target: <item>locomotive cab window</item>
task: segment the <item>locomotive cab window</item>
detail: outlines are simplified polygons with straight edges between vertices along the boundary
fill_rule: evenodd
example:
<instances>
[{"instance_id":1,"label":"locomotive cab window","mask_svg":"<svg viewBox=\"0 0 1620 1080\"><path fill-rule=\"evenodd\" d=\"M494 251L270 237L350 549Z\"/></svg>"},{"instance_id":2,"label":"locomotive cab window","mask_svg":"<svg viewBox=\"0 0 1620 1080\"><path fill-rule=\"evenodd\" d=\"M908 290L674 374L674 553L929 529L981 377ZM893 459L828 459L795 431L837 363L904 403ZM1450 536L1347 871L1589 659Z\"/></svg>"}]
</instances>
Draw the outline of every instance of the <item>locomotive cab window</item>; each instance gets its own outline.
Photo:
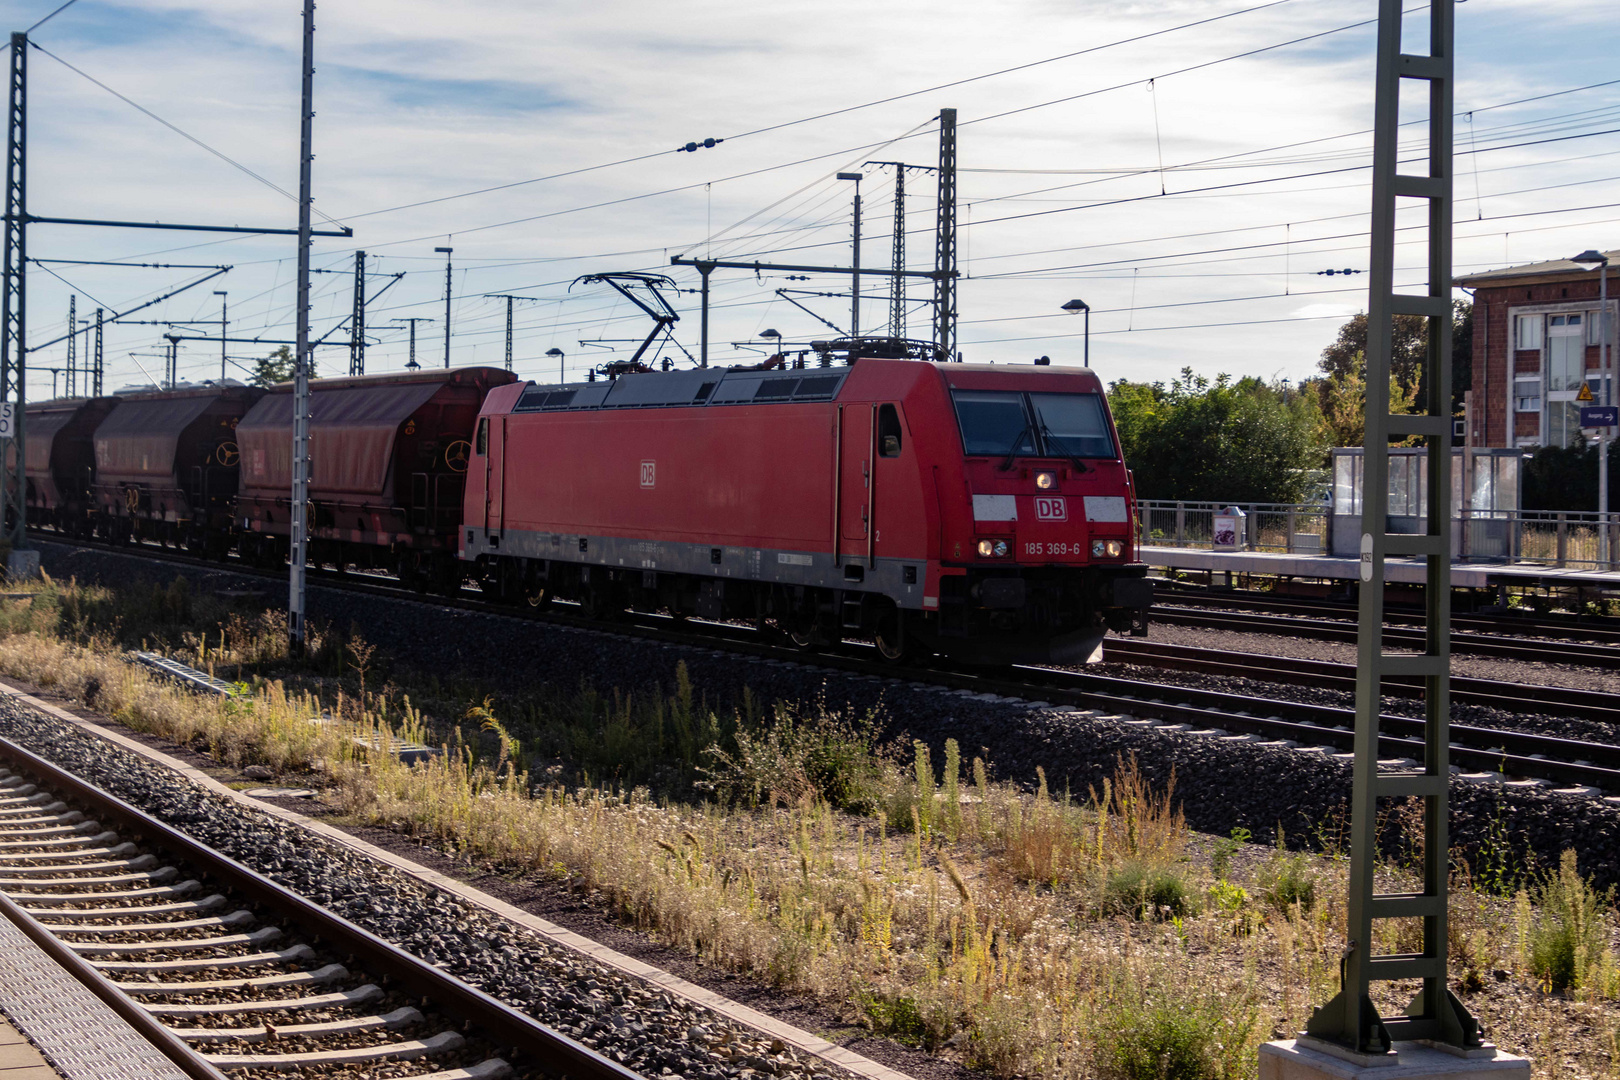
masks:
<instances>
[{"instance_id":1,"label":"locomotive cab window","mask_svg":"<svg viewBox=\"0 0 1620 1080\"><path fill-rule=\"evenodd\" d=\"M956 390L953 395L963 438L965 453L969 456L987 456L1006 455L1013 452L1034 453L1034 432L1026 413L1022 394L1013 392L974 391Z\"/></svg>"},{"instance_id":2,"label":"locomotive cab window","mask_svg":"<svg viewBox=\"0 0 1620 1080\"><path fill-rule=\"evenodd\" d=\"M1111 458L1116 456L1100 395L1087 393L1032 393L1030 396L1040 432L1048 453L1087 458Z\"/></svg>"},{"instance_id":3,"label":"locomotive cab window","mask_svg":"<svg viewBox=\"0 0 1620 1080\"><path fill-rule=\"evenodd\" d=\"M892 404L885 404L880 407L878 414L878 439L880 456L888 458L898 457L901 453L903 439L901 425L896 407Z\"/></svg>"},{"instance_id":4,"label":"locomotive cab window","mask_svg":"<svg viewBox=\"0 0 1620 1080\"><path fill-rule=\"evenodd\" d=\"M488 433L489 421L487 417L480 417L475 438L475 453L479 456L486 456L488 449Z\"/></svg>"}]
</instances>

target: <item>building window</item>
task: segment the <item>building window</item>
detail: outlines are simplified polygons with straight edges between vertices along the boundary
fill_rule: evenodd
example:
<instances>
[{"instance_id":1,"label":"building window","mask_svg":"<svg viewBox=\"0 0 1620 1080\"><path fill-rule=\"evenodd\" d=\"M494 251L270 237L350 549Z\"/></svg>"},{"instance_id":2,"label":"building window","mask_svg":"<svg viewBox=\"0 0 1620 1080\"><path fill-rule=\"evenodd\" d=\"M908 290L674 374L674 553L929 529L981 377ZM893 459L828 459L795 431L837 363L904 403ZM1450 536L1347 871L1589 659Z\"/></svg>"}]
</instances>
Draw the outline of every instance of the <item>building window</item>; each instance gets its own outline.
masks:
<instances>
[{"instance_id":1,"label":"building window","mask_svg":"<svg viewBox=\"0 0 1620 1080\"><path fill-rule=\"evenodd\" d=\"M1586 312L1587 329L1585 339L1587 345L1595 346L1601 343L1605 320L1601 317L1601 313L1597 311Z\"/></svg>"},{"instance_id":2,"label":"building window","mask_svg":"<svg viewBox=\"0 0 1620 1080\"><path fill-rule=\"evenodd\" d=\"M1514 385L1514 395L1517 412L1526 412L1539 413L1541 406L1541 387L1539 379L1530 380L1516 379Z\"/></svg>"},{"instance_id":3,"label":"building window","mask_svg":"<svg viewBox=\"0 0 1620 1080\"><path fill-rule=\"evenodd\" d=\"M1542 341L1543 315L1521 315L1516 317L1516 349L1525 350L1540 350Z\"/></svg>"},{"instance_id":4,"label":"building window","mask_svg":"<svg viewBox=\"0 0 1620 1080\"><path fill-rule=\"evenodd\" d=\"M1548 386L1549 391L1577 390L1585 377L1584 339L1581 314L1549 315L1547 328Z\"/></svg>"}]
</instances>

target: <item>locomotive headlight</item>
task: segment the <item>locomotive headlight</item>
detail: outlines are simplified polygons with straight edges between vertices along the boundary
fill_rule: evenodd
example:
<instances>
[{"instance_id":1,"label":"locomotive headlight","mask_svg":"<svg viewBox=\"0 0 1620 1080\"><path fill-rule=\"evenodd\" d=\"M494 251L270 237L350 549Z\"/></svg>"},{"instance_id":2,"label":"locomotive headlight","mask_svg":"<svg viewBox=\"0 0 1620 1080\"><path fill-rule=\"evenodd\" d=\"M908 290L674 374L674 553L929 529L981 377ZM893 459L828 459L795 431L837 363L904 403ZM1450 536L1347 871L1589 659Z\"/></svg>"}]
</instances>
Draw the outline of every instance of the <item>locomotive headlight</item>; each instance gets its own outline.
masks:
<instances>
[{"instance_id":1,"label":"locomotive headlight","mask_svg":"<svg viewBox=\"0 0 1620 1080\"><path fill-rule=\"evenodd\" d=\"M1051 472L1038 472L1035 477L1035 483L1037 487L1042 490L1052 490L1056 485L1057 479L1055 474Z\"/></svg>"},{"instance_id":2,"label":"locomotive headlight","mask_svg":"<svg viewBox=\"0 0 1620 1080\"><path fill-rule=\"evenodd\" d=\"M1123 554L1123 542L1118 540L1093 540L1091 546L1091 555L1098 558L1105 557L1117 558Z\"/></svg>"},{"instance_id":3,"label":"locomotive headlight","mask_svg":"<svg viewBox=\"0 0 1620 1080\"><path fill-rule=\"evenodd\" d=\"M995 557L1006 557L1009 553L1009 546L1006 540L997 540L994 544L994 553Z\"/></svg>"},{"instance_id":4,"label":"locomotive headlight","mask_svg":"<svg viewBox=\"0 0 1620 1080\"><path fill-rule=\"evenodd\" d=\"M988 558L993 556L993 542L989 540L980 540L977 544L977 552L980 558Z\"/></svg>"},{"instance_id":5,"label":"locomotive headlight","mask_svg":"<svg viewBox=\"0 0 1620 1080\"><path fill-rule=\"evenodd\" d=\"M977 552L980 558L1006 558L1010 551L1010 546L1006 540L994 540L982 539L977 542Z\"/></svg>"}]
</instances>

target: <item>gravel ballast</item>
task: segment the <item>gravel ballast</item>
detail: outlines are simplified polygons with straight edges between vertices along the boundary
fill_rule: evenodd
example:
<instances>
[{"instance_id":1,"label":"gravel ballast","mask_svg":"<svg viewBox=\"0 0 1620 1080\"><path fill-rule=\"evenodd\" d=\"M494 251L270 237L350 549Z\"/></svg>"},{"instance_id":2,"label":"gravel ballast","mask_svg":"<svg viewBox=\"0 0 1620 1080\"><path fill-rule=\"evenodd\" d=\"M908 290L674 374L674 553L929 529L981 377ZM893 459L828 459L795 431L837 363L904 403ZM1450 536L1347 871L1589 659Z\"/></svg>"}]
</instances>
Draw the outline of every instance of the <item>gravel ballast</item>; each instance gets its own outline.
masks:
<instances>
[{"instance_id":1,"label":"gravel ballast","mask_svg":"<svg viewBox=\"0 0 1620 1080\"><path fill-rule=\"evenodd\" d=\"M880 710L894 735L909 734L930 743L938 755L946 738L957 738L965 758L982 754L1001 778L1030 783L1037 765L1045 769L1051 788L1083 794L1112 773L1119 756L1135 753L1149 778L1162 785L1173 775L1190 826L1219 835L1241 825L1258 837L1271 836L1279 825L1298 843L1338 824L1350 790L1351 767L1339 757L1242 739L1192 735L1127 721L889 680L691 646L672 645L316 586L310 590L310 616L341 626L357 624L397 668L431 672L505 695L591 683L602 690L673 686L677 663L685 662L694 685L713 707L740 700L746 686L760 702L823 700L830 709ZM1574 848L1584 868L1605 883L1620 882L1620 806L1592 796L1454 779L1451 802L1451 842L1472 860L1493 831L1555 866L1560 850ZM43 561L53 576L126 583L136 574L167 582L182 570L129 555L42 542ZM1257 696L1347 705L1342 695L1311 688L1142 669L1131 674L1212 689L1246 689ZM1601 734L1554 715L1530 719L1459 705L1455 721L1588 738ZM275 584L223 570L183 569L196 589L262 587L273 602ZM1259 640L1287 641L1262 635L1225 635L1226 647L1255 651ZM1178 642L1216 646L1213 640L1190 640L1213 632L1175 628ZM1408 713L1415 702L1389 698L1387 710ZM1308 656L1330 643L1292 641ZM1558 673L1549 670L1531 681L1552 681Z\"/></svg>"},{"instance_id":2,"label":"gravel ballast","mask_svg":"<svg viewBox=\"0 0 1620 1080\"><path fill-rule=\"evenodd\" d=\"M559 947L449 895L267 815L258 814L200 788L167 769L98 739L9 697L0 698L0 733L261 873L649 1077L682 1077L709 1080L764 1074L820 1080L849 1075L822 1060L801 1055L751 1029Z\"/></svg>"}]
</instances>

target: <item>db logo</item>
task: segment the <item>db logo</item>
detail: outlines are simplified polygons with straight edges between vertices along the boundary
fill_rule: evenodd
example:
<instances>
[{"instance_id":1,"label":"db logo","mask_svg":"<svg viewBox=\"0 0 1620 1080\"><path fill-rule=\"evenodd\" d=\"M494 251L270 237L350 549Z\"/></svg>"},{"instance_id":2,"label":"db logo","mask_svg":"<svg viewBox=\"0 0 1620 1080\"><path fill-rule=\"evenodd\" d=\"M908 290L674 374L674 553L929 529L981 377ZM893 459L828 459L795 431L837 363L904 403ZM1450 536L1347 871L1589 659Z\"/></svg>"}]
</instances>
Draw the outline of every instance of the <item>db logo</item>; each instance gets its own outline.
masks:
<instances>
[{"instance_id":1,"label":"db logo","mask_svg":"<svg viewBox=\"0 0 1620 1080\"><path fill-rule=\"evenodd\" d=\"M656 472L655 461L648 460L640 462L640 487L645 488L654 488Z\"/></svg>"},{"instance_id":2,"label":"db logo","mask_svg":"<svg viewBox=\"0 0 1620 1080\"><path fill-rule=\"evenodd\" d=\"M1067 521L1067 515L1066 500L1062 497L1052 497L1036 497L1035 502L1036 519L1044 521Z\"/></svg>"}]
</instances>

